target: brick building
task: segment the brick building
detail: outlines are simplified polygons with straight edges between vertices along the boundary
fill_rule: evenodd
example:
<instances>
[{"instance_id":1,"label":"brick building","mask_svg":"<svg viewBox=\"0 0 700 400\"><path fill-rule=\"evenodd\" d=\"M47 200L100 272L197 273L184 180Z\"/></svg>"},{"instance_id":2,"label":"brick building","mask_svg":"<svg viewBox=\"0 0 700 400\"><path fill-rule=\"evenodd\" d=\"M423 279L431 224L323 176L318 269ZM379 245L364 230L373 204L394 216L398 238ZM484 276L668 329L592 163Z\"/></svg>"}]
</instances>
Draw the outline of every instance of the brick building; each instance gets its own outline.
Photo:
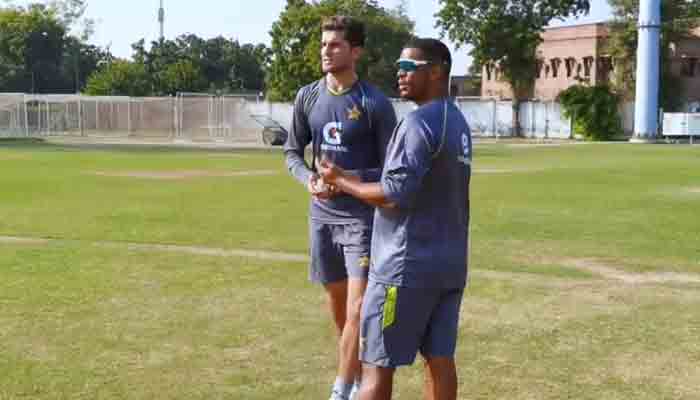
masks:
<instances>
[{"instance_id":1,"label":"brick building","mask_svg":"<svg viewBox=\"0 0 700 400\"><path fill-rule=\"evenodd\" d=\"M477 76L463 75L451 75L450 90L450 96L457 97L479 97L481 93L481 78Z\"/></svg>"},{"instance_id":2,"label":"brick building","mask_svg":"<svg viewBox=\"0 0 700 400\"><path fill-rule=\"evenodd\" d=\"M559 92L581 81L593 84L609 81L614 69L614 60L606 55L605 48L609 34L608 23L594 23L573 26L549 28L543 33L543 41L538 49L537 76L532 97L543 100L553 100ZM697 28L692 37L673 45L672 50L672 70L675 75L680 77L683 90L680 94L685 102L700 101L700 28ZM486 65L482 71L482 97L511 98L512 94L508 84L500 80L500 73L496 65Z\"/></svg>"}]
</instances>

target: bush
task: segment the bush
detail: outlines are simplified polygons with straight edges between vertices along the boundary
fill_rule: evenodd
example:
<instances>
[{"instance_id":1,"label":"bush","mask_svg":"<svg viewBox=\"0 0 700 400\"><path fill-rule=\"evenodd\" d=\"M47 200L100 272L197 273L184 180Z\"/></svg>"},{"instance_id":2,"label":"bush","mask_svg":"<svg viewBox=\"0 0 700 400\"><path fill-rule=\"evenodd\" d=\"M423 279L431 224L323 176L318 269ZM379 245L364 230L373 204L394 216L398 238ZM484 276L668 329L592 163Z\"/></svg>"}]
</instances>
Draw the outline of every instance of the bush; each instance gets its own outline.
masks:
<instances>
[{"instance_id":1,"label":"bush","mask_svg":"<svg viewBox=\"0 0 700 400\"><path fill-rule=\"evenodd\" d=\"M563 91L557 97L557 101L562 105L565 117L573 119L574 133L582 135L586 140L599 141L609 140L621 132L621 120L618 109L619 101L619 96L612 91L607 85L588 86L584 85L574 85Z\"/></svg>"}]
</instances>

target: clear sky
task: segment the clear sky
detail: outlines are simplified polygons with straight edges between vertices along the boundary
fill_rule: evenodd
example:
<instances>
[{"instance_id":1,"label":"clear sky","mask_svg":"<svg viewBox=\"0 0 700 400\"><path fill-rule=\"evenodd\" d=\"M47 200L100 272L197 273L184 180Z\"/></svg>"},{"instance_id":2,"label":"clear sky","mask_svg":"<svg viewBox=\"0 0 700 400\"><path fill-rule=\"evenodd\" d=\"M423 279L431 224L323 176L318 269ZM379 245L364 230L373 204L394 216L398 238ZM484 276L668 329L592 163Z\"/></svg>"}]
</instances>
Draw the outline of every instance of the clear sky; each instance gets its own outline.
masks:
<instances>
[{"instance_id":1,"label":"clear sky","mask_svg":"<svg viewBox=\"0 0 700 400\"><path fill-rule=\"evenodd\" d=\"M269 31L273 22L277 19L287 0L164 0L166 17L165 28L165 37L172 38L184 33L193 33L201 37L206 38L222 35L228 38L234 38L243 43L261 43L270 44ZM111 51L118 57L127 58L131 56L131 44L142 38L146 39L147 43L158 38L159 30L157 19L159 0L88 0L87 16L97 21L95 33L91 39L93 43L103 46L110 45ZM417 36L436 37L440 34L434 27L435 19L433 15L438 11L439 0L407 0L409 16L416 22L416 32ZM577 20L566 21L562 24L574 24L603 21L611 18L611 11L606 0L592 0L591 15ZM464 47L454 52L454 46L450 44L453 51L454 65L453 73L458 75L466 73L470 60ZM379 0L380 5L389 8L395 8L401 0ZM16 0L15 4L26 4L30 1Z\"/></svg>"}]
</instances>

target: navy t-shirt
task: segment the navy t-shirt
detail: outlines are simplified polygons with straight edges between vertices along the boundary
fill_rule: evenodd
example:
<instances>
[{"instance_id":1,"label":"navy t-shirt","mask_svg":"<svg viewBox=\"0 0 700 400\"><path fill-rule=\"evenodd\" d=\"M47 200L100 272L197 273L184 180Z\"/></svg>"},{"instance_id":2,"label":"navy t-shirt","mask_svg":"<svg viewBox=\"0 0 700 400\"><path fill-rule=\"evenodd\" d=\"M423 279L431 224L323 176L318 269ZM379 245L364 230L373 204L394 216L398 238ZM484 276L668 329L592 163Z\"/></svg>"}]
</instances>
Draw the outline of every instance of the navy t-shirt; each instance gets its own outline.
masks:
<instances>
[{"instance_id":1,"label":"navy t-shirt","mask_svg":"<svg viewBox=\"0 0 700 400\"><path fill-rule=\"evenodd\" d=\"M370 279L385 284L405 287L428 288L460 288L465 286L467 277L469 218L469 188L471 173L472 141L469 127L461 111L449 99L439 99L426 104L408 114L399 124L390 142L380 182L387 199L396 204L396 208L377 208L374 219L372 242L372 264L370 270Z\"/></svg>"},{"instance_id":2,"label":"navy t-shirt","mask_svg":"<svg viewBox=\"0 0 700 400\"><path fill-rule=\"evenodd\" d=\"M284 147L287 166L294 177L303 184L307 184L313 171L304 159L304 149L310 144L317 160L323 156L332 161L342 168L360 176L363 181L377 181L380 175L388 142L396 125L396 118L393 106L383 93L374 87L362 81L357 81L349 90L342 94L334 94L326 87L325 78L302 88L298 93L295 101L293 118L288 138ZM344 193L327 200L312 199L310 213L312 219L328 223L345 223L357 221L370 222L373 214L373 207Z\"/></svg>"}]
</instances>

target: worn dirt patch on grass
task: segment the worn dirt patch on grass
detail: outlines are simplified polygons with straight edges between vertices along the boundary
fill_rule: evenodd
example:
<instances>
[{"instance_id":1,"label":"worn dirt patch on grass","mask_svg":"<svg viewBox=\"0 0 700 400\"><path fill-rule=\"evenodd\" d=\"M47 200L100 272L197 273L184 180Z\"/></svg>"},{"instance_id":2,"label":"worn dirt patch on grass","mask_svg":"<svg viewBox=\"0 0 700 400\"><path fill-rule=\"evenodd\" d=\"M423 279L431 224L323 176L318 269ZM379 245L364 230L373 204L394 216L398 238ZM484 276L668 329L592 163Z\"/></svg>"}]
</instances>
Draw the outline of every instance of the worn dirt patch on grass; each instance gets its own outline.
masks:
<instances>
[{"instance_id":1,"label":"worn dirt patch on grass","mask_svg":"<svg viewBox=\"0 0 700 400\"><path fill-rule=\"evenodd\" d=\"M100 246L121 248L125 247L132 250L161 251L186 253L190 254L225 257L244 257L278 261L282 261L303 262L308 261L308 256L303 254L295 253L258 250L230 249L225 249L195 246L172 245L154 244L129 243L109 242L98 242L94 244Z\"/></svg>"},{"instance_id":2,"label":"worn dirt patch on grass","mask_svg":"<svg viewBox=\"0 0 700 400\"><path fill-rule=\"evenodd\" d=\"M133 171L113 172L95 171L91 173L98 176L117 177L126 177L148 179L173 180L178 180L198 178L217 177L231 177L254 176L267 176L280 174L280 171L276 170L237 171L231 171L191 170L185 170L181 171Z\"/></svg>"},{"instance_id":3,"label":"worn dirt patch on grass","mask_svg":"<svg viewBox=\"0 0 700 400\"><path fill-rule=\"evenodd\" d=\"M138 243L100 241L91 243L91 245L96 246L114 248L126 248L132 250L174 252L201 255L224 257L243 257L263 259L265 260L299 262L306 262L310 259L307 254L273 251L241 249L227 249L197 246ZM51 243L74 243L78 241L58 239L49 239L22 237L0 236L0 243L14 244L41 245Z\"/></svg>"},{"instance_id":4,"label":"worn dirt patch on grass","mask_svg":"<svg viewBox=\"0 0 700 400\"><path fill-rule=\"evenodd\" d=\"M472 171L476 174L499 174L520 173L538 172L546 170L543 168L476 168Z\"/></svg>"},{"instance_id":5,"label":"worn dirt patch on grass","mask_svg":"<svg viewBox=\"0 0 700 400\"><path fill-rule=\"evenodd\" d=\"M0 236L0 243L11 244L17 244L38 245L45 244L51 241L47 239L35 238L22 237L4 236Z\"/></svg>"},{"instance_id":6,"label":"worn dirt patch on grass","mask_svg":"<svg viewBox=\"0 0 700 400\"><path fill-rule=\"evenodd\" d=\"M27 155L9 154L4 154L0 153L0 161L4 161L25 160L29 160L31 157Z\"/></svg>"},{"instance_id":7,"label":"worn dirt patch on grass","mask_svg":"<svg viewBox=\"0 0 700 400\"><path fill-rule=\"evenodd\" d=\"M582 269L596 274L608 279L621 281L627 284L673 283L700 283L700 275L671 272L660 272L638 273L628 272L592 259L565 259L560 262L566 266Z\"/></svg>"},{"instance_id":8,"label":"worn dirt patch on grass","mask_svg":"<svg viewBox=\"0 0 700 400\"><path fill-rule=\"evenodd\" d=\"M682 284L700 284L700 274L672 272L635 272L625 271L623 267L607 261L593 258L583 258L540 256L536 256L520 254L518 256L519 262L548 265L557 265L568 268L573 268L591 273L603 279L611 281L616 281L631 285L677 283Z\"/></svg>"},{"instance_id":9,"label":"worn dirt patch on grass","mask_svg":"<svg viewBox=\"0 0 700 400\"><path fill-rule=\"evenodd\" d=\"M504 145L510 148L519 148L540 147L559 147L569 145L582 144L578 142L558 142L556 143L512 143Z\"/></svg>"}]
</instances>

